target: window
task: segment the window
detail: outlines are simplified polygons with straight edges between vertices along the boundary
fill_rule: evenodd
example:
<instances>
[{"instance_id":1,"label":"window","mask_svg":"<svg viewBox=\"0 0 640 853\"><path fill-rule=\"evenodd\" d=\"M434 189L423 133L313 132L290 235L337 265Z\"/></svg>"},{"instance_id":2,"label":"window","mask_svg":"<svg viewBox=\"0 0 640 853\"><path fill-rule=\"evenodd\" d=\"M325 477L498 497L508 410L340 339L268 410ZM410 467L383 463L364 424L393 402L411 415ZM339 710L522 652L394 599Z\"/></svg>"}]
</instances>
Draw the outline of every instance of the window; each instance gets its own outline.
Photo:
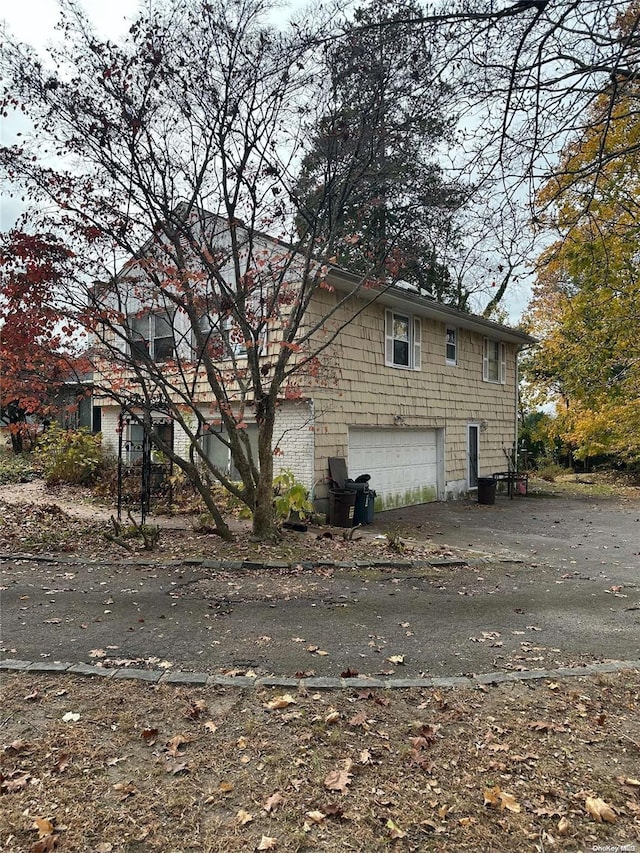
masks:
<instances>
[{"instance_id":1,"label":"window","mask_svg":"<svg viewBox=\"0 0 640 853\"><path fill-rule=\"evenodd\" d=\"M450 365L457 365L457 330L454 328L446 328L446 363Z\"/></svg>"},{"instance_id":2,"label":"window","mask_svg":"<svg viewBox=\"0 0 640 853\"><path fill-rule=\"evenodd\" d=\"M385 365L420 370L421 362L421 324L419 318L406 315L387 310L385 314Z\"/></svg>"},{"instance_id":3,"label":"window","mask_svg":"<svg viewBox=\"0 0 640 853\"><path fill-rule=\"evenodd\" d=\"M232 317L217 318L205 315L200 318L199 325L205 339L205 344L209 353L214 360L222 360L243 357L247 351L246 342L243 332L234 321ZM262 351L266 345L266 328L260 336L259 346ZM194 336L193 350L198 352Z\"/></svg>"},{"instance_id":4,"label":"window","mask_svg":"<svg viewBox=\"0 0 640 853\"><path fill-rule=\"evenodd\" d=\"M166 313L137 315L130 318L131 336L131 353L133 357L142 360L149 358L155 361L162 361L172 358L174 354L174 338L171 317Z\"/></svg>"},{"instance_id":5,"label":"window","mask_svg":"<svg viewBox=\"0 0 640 853\"><path fill-rule=\"evenodd\" d=\"M207 432L203 437L203 448L206 456L212 464L229 477L229 479L236 481L241 479L231 455L230 449L218 436L217 432ZM248 424L247 428L247 432L252 454L254 460L258 461L258 428L257 424ZM226 431L222 430L220 434L222 438L226 438Z\"/></svg>"},{"instance_id":6,"label":"window","mask_svg":"<svg viewBox=\"0 0 640 853\"><path fill-rule=\"evenodd\" d=\"M126 434L124 448L126 461L128 465L142 464L145 444L144 439L144 428L141 422L131 421L128 426ZM152 432L170 447L173 447L173 423L169 420L153 420ZM158 462L161 458L161 453L154 444L150 444L150 450L151 462Z\"/></svg>"},{"instance_id":7,"label":"window","mask_svg":"<svg viewBox=\"0 0 640 853\"><path fill-rule=\"evenodd\" d=\"M505 384L506 380L506 357L505 344L499 341L486 338L484 339L483 360L483 380L489 382Z\"/></svg>"}]
</instances>

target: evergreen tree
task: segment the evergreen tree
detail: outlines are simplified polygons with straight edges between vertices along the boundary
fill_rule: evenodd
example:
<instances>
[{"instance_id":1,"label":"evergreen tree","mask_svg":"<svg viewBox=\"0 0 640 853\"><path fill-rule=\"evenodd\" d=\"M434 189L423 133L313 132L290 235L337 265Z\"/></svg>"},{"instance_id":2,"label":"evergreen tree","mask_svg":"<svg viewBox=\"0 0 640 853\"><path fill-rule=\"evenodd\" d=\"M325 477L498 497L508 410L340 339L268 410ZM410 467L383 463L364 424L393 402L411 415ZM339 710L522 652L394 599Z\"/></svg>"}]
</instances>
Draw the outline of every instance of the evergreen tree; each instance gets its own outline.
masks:
<instances>
[{"instance_id":1,"label":"evergreen tree","mask_svg":"<svg viewBox=\"0 0 640 853\"><path fill-rule=\"evenodd\" d=\"M326 233L318 236L335 241L337 262L356 273L384 264L395 278L407 280L445 300L457 298L446 268L438 260L438 234L451 234L450 221L461 192L445 180L435 154L437 147L451 136L455 116L447 111L450 92L432 71L436 34L425 26L392 23L420 17L420 7L412 0L374 1L356 10L345 38L332 42L325 52L330 90L326 110L319 124L312 129L309 151L302 164L297 191L304 201L298 217L300 233L308 231L309 224L321 221Z\"/></svg>"}]
</instances>

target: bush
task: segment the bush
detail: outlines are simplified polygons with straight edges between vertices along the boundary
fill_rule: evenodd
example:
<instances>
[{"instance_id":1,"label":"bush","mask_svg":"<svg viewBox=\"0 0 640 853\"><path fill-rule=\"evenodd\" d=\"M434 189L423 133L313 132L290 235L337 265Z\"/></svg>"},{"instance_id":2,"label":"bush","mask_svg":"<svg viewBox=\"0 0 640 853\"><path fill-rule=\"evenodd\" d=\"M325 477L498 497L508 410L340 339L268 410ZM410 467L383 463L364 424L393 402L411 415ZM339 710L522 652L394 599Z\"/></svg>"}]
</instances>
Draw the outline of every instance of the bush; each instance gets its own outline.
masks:
<instances>
[{"instance_id":1,"label":"bush","mask_svg":"<svg viewBox=\"0 0 640 853\"><path fill-rule=\"evenodd\" d=\"M557 477L573 473L571 469L561 466L553 460L549 458L541 458L538 462L536 474L539 478L549 482L554 482Z\"/></svg>"},{"instance_id":2,"label":"bush","mask_svg":"<svg viewBox=\"0 0 640 853\"><path fill-rule=\"evenodd\" d=\"M42 467L45 480L48 485L61 484L88 485L94 482L99 475L103 459L101 434L94 435L84 430L65 430L57 424L52 424L41 437L36 455Z\"/></svg>"},{"instance_id":3,"label":"bush","mask_svg":"<svg viewBox=\"0 0 640 853\"><path fill-rule=\"evenodd\" d=\"M39 473L34 466L34 460L30 454L10 454L2 452L0 455L0 485L5 485L29 482L39 476Z\"/></svg>"},{"instance_id":4,"label":"bush","mask_svg":"<svg viewBox=\"0 0 640 853\"><path fill-rule=\"evenodd\" d=\"M274 502L277 518L286 519L293 514L302 518L313 512L313 505L309 499L308 489L301 483L295 480L292 470L284 469L273 480L274 492Z\"/></svg>"}]
</instances>

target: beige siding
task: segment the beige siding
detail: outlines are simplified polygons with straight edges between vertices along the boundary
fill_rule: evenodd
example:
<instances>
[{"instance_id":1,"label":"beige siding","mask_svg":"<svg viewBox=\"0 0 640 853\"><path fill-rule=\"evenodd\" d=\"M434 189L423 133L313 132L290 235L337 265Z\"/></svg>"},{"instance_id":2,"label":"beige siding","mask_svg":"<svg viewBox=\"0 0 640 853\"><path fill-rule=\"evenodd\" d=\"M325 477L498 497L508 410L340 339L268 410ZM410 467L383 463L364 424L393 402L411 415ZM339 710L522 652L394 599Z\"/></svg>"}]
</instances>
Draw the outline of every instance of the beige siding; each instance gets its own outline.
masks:
<instances>
[{"instance_id":1,"label":"beige siding","mask_svg":"<svg viewBox=\"0 0 640 853\"><path fill-rule=\"evenodd\" d=\"M436 427L444 430L444 457L445 493L454 495L467 486L467 428L470 423L480 424L480 477L506 468L505 451L510 451L515 438L515 418L516 346L506 344L506 383L483 382L483 336L467 329L457 329L457 365L446 364L446 324L422 317L422 347L420 371L386 366L384 356L385 306L373 304L351 323L323 356L323 360L339 373L335 380L324 387L319 382L312 391L316 408L316 479L326 477L328 456L348 456L348 426L372 426L393 429Z\"/></svg>"}]
</instances>

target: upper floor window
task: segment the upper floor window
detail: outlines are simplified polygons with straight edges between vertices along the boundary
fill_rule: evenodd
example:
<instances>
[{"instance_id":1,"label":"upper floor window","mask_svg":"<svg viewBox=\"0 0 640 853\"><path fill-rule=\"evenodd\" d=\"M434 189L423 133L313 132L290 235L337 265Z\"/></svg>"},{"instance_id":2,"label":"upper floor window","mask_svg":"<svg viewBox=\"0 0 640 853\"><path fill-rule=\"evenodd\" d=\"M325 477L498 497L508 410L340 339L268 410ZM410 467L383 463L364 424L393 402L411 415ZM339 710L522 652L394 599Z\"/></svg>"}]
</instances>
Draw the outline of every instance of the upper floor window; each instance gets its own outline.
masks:
<instances>
[{"instance_id":1,"label":"upper floor window","mask_svg":"<svg viewBox=\"0 0 640 853\"><path fill-rule=\"evenodd\" d=\"M385 310L385 364L389 366L402 367L415 370L420 370L421 362L421 327L420 318L395 312L390 310Z\"/></svg>"},{"instance_id":2,"label":"upper floor window","mask_svg":"<svg viewBox=\"0 0 640 853\"><path fill-rule=\"evenodd\" d=\"M483 351L483 380L489 382L500 383L504 384L506 381L506 350L504 342L493 340L485 337Z\"/></svg>"},{"instance_id":3,"label":"upper floor window","mask_svg":"<svg viewBox=\"0 0 640 853\"><path fill-rule=\"evenodd\" d=\"M199 327L204 339L204 344L211 358L215 361L242 357L247 354L247 341L243 332L236 321L230 316L220 318L204 314L199 320ZM261 331L257 343L259 353L263 352L267 344L267 332L266 327ZM193 349L198 354L198 347L195 334L193 334Z\"/></svg>"},{"instance_id":4,"label":"upper floor window","mask_svg":"<svg viewBox=\"0 0 640 853\"><path fill-rule=\"evenodd\" d=\"M457 365L457 332L456 328L446 327L446 363L450 365Z\"/></svg>"},{"instance_id":5,"label":"upper floor window","mask_svg":"<svg viewBox=\"0 0 640 853\"><path fill-rule=\"evenodd\" d=\"M175 348L172 320L167 312L152 314L136 315L130 318L131 334L131 353L134 358L142 359L149 358L155 361L163 361L173 357Z\"/></svg>"},{"instance_id":6,"label":"upper floor window","mask_svg":"<svg viewBox=\"0 0 640 853\"><path fill-rule=\"evenodd\" d=\"M242 332L233 322L232 317L214 318L204 314L200 319L199 324L207 351L213 360L221 360L234 358L246 354L246 343ZM197 349L194 335L194 349Z\"/></svg>"}]
</instances>

